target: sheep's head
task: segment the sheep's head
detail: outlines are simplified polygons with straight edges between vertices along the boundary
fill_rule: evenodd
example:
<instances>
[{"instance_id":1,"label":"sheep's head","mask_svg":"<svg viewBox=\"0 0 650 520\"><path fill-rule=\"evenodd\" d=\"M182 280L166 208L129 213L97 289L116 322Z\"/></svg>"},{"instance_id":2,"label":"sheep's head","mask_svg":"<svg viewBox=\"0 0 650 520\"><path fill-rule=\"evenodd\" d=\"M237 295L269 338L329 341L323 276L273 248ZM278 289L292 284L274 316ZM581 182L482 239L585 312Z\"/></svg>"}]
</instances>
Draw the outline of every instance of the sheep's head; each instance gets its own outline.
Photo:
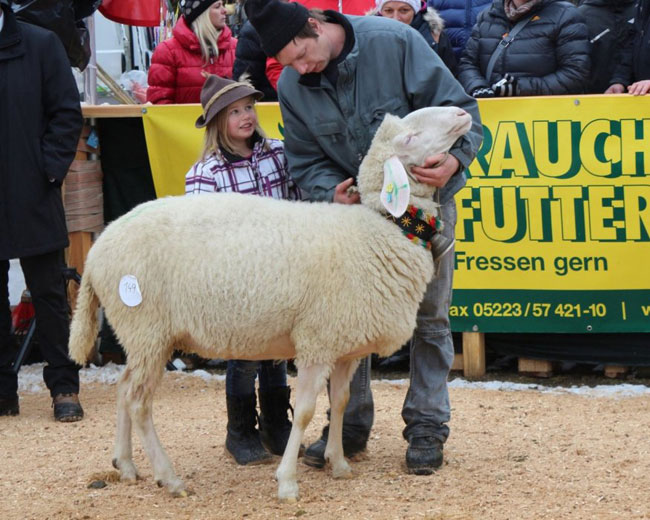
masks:
<instances>
[{"instance_id":1,"label":"sheep's head","mask_svg":"<svg viewBox=\"0 0 650 520\"><path fill-rule=\"evenodd\" d=\"M448 151L459 138L468 132L471 127L472 119L469 113L457 107L428 107L417 110L402 118L387 114L376 133L369 150L360 167L358 178L359 191L364 204L381 212L385 211L380 195L385 184L385 170L401 163L406 173L406 177L410 192L410 203L428 210L434 208L433 197L435 187L420 183L409 173L412 165L422 165L427 157Z\"/></svg>"}]
</instances>

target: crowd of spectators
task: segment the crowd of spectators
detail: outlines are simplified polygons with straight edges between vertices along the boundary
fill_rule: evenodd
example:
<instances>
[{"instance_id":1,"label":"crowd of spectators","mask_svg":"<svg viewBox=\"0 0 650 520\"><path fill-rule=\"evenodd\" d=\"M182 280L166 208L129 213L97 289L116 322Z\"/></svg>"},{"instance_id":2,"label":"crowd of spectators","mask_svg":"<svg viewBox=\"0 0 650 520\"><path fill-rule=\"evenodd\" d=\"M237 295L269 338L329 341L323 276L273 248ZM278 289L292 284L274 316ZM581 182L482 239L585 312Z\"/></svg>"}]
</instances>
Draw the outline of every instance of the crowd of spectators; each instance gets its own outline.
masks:
<instances>
[{"instance_id":1,"label":"crowd of spectators","mask_svg":"<svg viewBox=\"0 0 650 520\"><path fill-rule=\"evenodd\" d=\"M365 16L386 16L414 27L437 53L468 94L477 97L620 93L645 94L649 91L650 71L648 24L648 0L449 0L374 0ZM264 101L277 101L277 83L283 68L273 57L268 58L261 49L259 37L247 18L244 7L247 0L220 0L198 17L192 17L192 9L181 2L181 13L170 40L165 41L155 50L149 75L149 89L147 100L153 103L197 103L206 74L216 74L225 78L246 79L264 95Z\"/></svg>"}]
</instances>

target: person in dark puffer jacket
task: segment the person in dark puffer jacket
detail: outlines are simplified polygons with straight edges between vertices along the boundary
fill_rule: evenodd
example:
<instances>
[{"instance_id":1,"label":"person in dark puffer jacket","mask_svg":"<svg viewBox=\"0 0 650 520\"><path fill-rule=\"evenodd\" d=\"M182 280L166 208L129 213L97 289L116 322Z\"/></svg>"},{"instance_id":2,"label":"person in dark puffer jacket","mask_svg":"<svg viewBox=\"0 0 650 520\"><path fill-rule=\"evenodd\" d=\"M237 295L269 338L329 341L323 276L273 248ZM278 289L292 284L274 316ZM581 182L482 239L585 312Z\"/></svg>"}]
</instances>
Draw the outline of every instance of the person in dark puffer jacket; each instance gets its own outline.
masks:
<instances>
[{"instance_id":1,"label":"person in dark puffer jacket","mask_svg":"<svg viewBox=\"0 0 650 520\"><path fill-rule=\"evenodd\" d=\"M560 0L494 0L492 6L480 14L459 64L459 79L467 93L475 97L554 95L584 93L590 72L590 51L587 28L583 18L571 3ZM496 61L490 78L485 77L491 56L500 43L520 20L531 16L530 20L508 45L504 48Z\"/></svg>"},{"instance_id":2,"label":"person in dark puffer jacket","mask_svg":"<svg viewBox=\"0 0 650 520\"><path fill-rule=\"evenodd\" d=\"M610 85L610 79L613 71L616 67L616 54L618 49L631 38L632 24L628 22L634 17L635 7L635 0L584 0L578 7L578 11L582 14L587 24L591 49L591 58L592 62L590 79L587 88L587 93L603 93Z\"/></svg>"},{"instance_id":3,"label":"person in dark puffer jacket","mask_svg":"<svg viewBox=\"0 0 650 520\"><path fill-rule=\"evenodd\" d=\"M248 20L241 28L237 44L233 72L233 78L238 80L245 74L247 74L247 78L257 90L261 91L264 95L264 101L277 101L277 92L267 77L266 72L266 68L267 58L261 47L259 35Z\"/></svg>"},{"instance_id":4,"label":"person in dark puffer jacket","mask_svg":"<svg viewBox=\"0 0 650 520\"><path fill-rule=\"evenodd\" d=\"M226 11L223 6L223 0L188 0L181 4L181 16L174 27L172 38L160 43L154 51L148 77L147 101L156 104L189 103L199 103L201 89L205 81L204 72L231 79L237 41L226 24Z\"/></svg>"},{"instance_id":5,"label":"person in dark puffer jacket","mask_svg":"<svg viewBox=\"0 0 650 520\"><path fill-rule=\"evenodd\" d=\"M420 0L376 0L376 8L370 12L384 17L391 18L411 26L422 35L429 45L440 57L451 72L456 75L457 69L457 61L448 38L444 29L444 21L435 9L427 7L425 2Z\"/></svg>"},{"instance_id":6,"label":"person in dark puffer jacket","mask_svg":"<svg viewBox=\"0 0 650 520\"><path fill-rule=\"evenodd\" d=\"M446 32L448 36L457 60L460 60L462 53L471 34L472 29L476 22L479 13L490 6L492 0L428 0L427 4L430 7L435 8L445 22Z\"/></svg>"},{"instance_id":7,"label":"person in dark puffer jacket","mask_svg":"<svg viewBox=\"0 0 650 520\"><path fill-rule=\"evenodd\" d=\"M607 89L606 93L620 93L627 92L634 95L645 95L650 93L650 0L639 0L634 19L634 30L625 46L621 50L617 67L610 81L611 86Z\"/></svg>"}]
</instances>

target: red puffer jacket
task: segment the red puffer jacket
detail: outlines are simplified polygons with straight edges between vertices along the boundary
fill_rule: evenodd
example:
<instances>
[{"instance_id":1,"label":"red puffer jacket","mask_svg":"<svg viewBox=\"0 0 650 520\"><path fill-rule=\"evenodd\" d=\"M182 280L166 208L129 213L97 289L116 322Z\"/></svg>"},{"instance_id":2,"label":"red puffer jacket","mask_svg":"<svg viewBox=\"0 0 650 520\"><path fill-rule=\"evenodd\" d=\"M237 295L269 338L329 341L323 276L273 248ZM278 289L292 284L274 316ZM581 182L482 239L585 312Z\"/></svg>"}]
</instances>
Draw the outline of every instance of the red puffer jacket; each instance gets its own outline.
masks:
<instances>
[{"instance_id":1,"label":"red puffer jacket","mask_svg":"<svg viewBox=\"0 0 650 520\"><path fill-rule=\"evenodd\" d=\"M186 23L182 16L173 28L173 37L160 43L156 48L152 56L152 61L148 76L149 87L147 91L147 100L155 104L200 103L200 92L205 80L202 71L231 79L237 41L233 36L229 27L225 26L220 35L217 42L219 53L218 58L212 58L205 66L198 39Z\"/></svg>"}]
</instances>

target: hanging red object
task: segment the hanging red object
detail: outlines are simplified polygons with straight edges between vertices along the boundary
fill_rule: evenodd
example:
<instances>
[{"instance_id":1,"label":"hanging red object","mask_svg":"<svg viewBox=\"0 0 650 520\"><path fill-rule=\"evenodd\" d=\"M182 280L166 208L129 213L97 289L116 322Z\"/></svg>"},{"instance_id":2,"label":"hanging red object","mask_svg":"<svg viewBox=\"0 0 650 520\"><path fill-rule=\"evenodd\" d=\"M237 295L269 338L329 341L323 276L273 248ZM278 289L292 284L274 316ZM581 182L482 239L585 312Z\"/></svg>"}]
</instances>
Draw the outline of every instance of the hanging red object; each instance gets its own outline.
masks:
<instances>
[{"instance_id":1,"label":"hanging red object","mask_svg":"<svg viewBox=\"0 0 650 520\"><path fill-rule=\"evenodd\" d=\"M139 26L147 26L152 27L159 26L161 22L161 12L163 0L103 0L98 10L108 19L112 21L128 25Z\"/></svg>"},{"instance_id":2,"label":"hanging red object","mask_svg":"<svg viewBox=\"0 0 650 520\"><path fill-rule=\"evenodd\" d=\"M358 15L363 15L365 14L376 5L375 0L297 0L303 5L309 9L314 8L318 8L326 10L332 10L339 11L345 14Z\"/></svg>"}]
</instances>

